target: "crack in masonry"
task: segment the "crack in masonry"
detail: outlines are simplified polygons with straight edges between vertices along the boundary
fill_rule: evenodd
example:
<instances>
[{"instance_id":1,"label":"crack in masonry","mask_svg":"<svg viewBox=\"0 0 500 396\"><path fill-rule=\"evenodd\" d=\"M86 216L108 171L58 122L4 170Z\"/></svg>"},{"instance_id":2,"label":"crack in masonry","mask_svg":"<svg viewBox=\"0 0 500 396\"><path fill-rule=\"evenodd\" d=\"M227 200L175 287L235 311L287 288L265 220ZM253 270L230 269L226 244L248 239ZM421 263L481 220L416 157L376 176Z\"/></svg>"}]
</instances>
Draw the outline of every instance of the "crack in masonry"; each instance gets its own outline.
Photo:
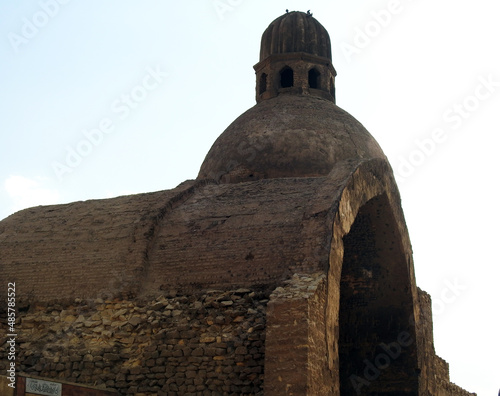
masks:
<instances>
[{"instance_id":1,"label":"crack in masonry","mask_svg":"<svg viewBox=\"0 0 500 396\"><path fill-rule=\"evenodd\" d=\"M177 207L184 203L193 196L200 189L211 184L217 184L214 180L208 179L201 179L203 180L198 180L191 186L183 190L172 197L157 211L156 215L152 217L151 225L145 235L146 237L146 245L142 254L142 276L145 277L148 273L150 261L150 253L162 228L162 220ZM135 287L137 288L136 293L139 294L140 283Z\"/></svg>"}]
</instances>

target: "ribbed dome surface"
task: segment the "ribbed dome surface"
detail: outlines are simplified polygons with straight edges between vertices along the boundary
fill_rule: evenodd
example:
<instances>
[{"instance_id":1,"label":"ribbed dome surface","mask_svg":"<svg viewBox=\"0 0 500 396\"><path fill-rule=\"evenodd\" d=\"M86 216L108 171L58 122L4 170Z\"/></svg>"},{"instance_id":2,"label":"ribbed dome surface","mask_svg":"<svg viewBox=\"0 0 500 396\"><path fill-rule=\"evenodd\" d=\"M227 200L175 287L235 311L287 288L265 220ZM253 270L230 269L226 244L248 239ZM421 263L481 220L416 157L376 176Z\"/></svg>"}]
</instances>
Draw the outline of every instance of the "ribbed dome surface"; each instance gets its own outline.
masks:
<instances>
[{"instance_id":1,"label":"ribbed dome surface","mask_svg":"<svg viewBox=\"0 0 500 396\"><path fill-rule=\"evenodd\" d=\"M310 177L327 176L339 161L379 158L386 158L375 140L361 124L349 114L330 101L320 98L302 95L281 95L275 98L260 102L237 118L222 134L213 145L206 157L199 172L198 179L213 179L223 182L238 182L262 179L290 177Z\"/></svg>"},{"instance_id":2,"label":"ribbed dome surface","mask_svg":"<svg viewBox=\"0 0 500 396\"><path fill-rule=\"evenodd\" d=\"M271 55L288 53L303 52L332 60L331 48L331 44L328 32L318 21L309 14L303 12L293 11L285 14L273 21L265 31L262 36L260 56L260 62Z\"/></svg>"}]
</instances>

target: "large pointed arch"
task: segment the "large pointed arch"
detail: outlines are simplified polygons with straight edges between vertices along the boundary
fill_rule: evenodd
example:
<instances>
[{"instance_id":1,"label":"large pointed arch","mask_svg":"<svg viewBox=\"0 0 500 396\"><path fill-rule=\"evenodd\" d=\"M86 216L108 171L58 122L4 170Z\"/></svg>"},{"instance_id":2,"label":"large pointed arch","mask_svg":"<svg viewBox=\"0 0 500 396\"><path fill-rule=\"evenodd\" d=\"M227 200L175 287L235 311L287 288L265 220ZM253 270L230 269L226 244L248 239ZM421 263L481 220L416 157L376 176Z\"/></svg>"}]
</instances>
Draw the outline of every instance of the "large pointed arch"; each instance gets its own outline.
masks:
<instances>
[{"instance_id":1,"label":"large pointed arch","mask_svg":"<svg viewBox=\"0 0 500 396\"><path fill-rule=\"evenodd\" d=\"M372 160L361 164L348 180L343 189L334 221L328 273L327 341L330 369L334 378L334 388L343 395L379 395L383 394L418 395L419 377L419 361L415 320L418 315L418 297L415 281L410 243L401 208L398 191L391 173L387 171L388 164L378 160Z\"/></svg>"},{"instance_id":2,"label":"large pointed arch","mask_svg":"<svg viewBox=\"0 0 500 396\"><path fill-rule=\"evenodd\" d=\"M360 208L348 234L343 237L344 255L340 280L339 316L338 321L339 334L337 339L339 360L340 392L343 395L375 395L381 394L418 395L418 368L416 348L416 336L413 317L413 303L405 256L395 221L386 194L372 198Z\"/></svg>"}]
</instances>

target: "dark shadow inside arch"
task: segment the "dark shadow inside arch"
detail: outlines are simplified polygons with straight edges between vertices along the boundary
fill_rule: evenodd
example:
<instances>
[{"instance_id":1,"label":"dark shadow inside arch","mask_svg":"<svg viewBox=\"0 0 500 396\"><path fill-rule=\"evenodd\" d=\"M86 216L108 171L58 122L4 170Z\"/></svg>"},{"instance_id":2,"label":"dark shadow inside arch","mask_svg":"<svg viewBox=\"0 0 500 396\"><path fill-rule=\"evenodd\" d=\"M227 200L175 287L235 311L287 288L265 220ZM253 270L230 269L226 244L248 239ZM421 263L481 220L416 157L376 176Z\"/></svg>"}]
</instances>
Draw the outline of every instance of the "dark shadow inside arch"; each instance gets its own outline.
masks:
<instances>
[{"instance_id":1,"label":"dark shadow inside arch","mask_svg":"<svg viewBox=\"0 0 500 396\"><path fill-rule=\"evenodd\" d=\"M264 93L267 89L267 75L268 74L264 73L260 76L259 87L259 94L260 94Z\"/></svg>"},{"instance_id":2,"label":"dark shadow inside arch","mask_svg":"<svg viewBox=\"0 0 500 396\"><path fill-rule=\"evenodd\" d=\"M308 75L308 79L309 87L315 89L320 89L320 73L314 68L313 68L309 70Z\"/></svg>"},{"instance_id":3,"label":"dark shadow inside arch","mask_svg":"<svg viewBox=\"0 0 500 396\"><path fill-rule=\"evenodd\" d=\"M359 211L349 233L343 238L344 256L340 286L339 337L340 392L342 396L351 395L387 395L398 396L418 394L418 376L417 357L413 316L413 306L407 262L396 223L386 196L382 195L369 200Z\"/></svg>"},{"instance_id":4,"label":"dark shadow inside arch","mask_svg":"<svg viewBox=\"0 0 500 396\"><path fill-rule=\"evenodd\" d=\"M294 75L293 70L289 67L287 66L281 70L280 73L280 84L282 88L294 87Z\"/></svg>"}]
</instances>

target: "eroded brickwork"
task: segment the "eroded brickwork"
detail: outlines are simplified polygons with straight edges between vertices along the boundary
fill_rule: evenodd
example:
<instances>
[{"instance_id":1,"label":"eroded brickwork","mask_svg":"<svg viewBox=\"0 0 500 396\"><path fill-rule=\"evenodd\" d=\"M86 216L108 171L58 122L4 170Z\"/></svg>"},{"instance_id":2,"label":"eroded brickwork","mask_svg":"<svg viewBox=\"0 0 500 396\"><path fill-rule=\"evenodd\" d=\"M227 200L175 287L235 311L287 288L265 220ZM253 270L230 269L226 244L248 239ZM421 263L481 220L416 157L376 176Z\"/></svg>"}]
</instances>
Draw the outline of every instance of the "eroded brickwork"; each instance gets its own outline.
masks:
<instances>
[{"instance_id":1,"label":"eroded brickwork","mask_svg":"<svg viewBox=\"0 0 500 396\"><path fill-rule=\"evenodd\" d=\"M425 395L440 396L466 396L475 395L475 393L470 393L450 382L449 371L449 364L435 353L433 338L432 303L430 295L418 288L419 310L420 314L418 320L417 330L420 334L419 341L419 349L421 352L421 373L420 377L421 387Z\"/></svg>"},{"instance_id":2,"label":"eroded brickwork","mask_svg":"<svg viewBox=\"0 0 500 396\"><path fill-rule=\"evenodd\" d=\"M331 395L332 379L328 372L326 349L326 340L324 328L326 292L325 275L321 273L312 274L295 274L280 287L276 288L270 296L270 300L267 319L266 342L266 378L265 389L266 395L291 395L295 394L312 395Z\"/></svg>"}]
</instances>

